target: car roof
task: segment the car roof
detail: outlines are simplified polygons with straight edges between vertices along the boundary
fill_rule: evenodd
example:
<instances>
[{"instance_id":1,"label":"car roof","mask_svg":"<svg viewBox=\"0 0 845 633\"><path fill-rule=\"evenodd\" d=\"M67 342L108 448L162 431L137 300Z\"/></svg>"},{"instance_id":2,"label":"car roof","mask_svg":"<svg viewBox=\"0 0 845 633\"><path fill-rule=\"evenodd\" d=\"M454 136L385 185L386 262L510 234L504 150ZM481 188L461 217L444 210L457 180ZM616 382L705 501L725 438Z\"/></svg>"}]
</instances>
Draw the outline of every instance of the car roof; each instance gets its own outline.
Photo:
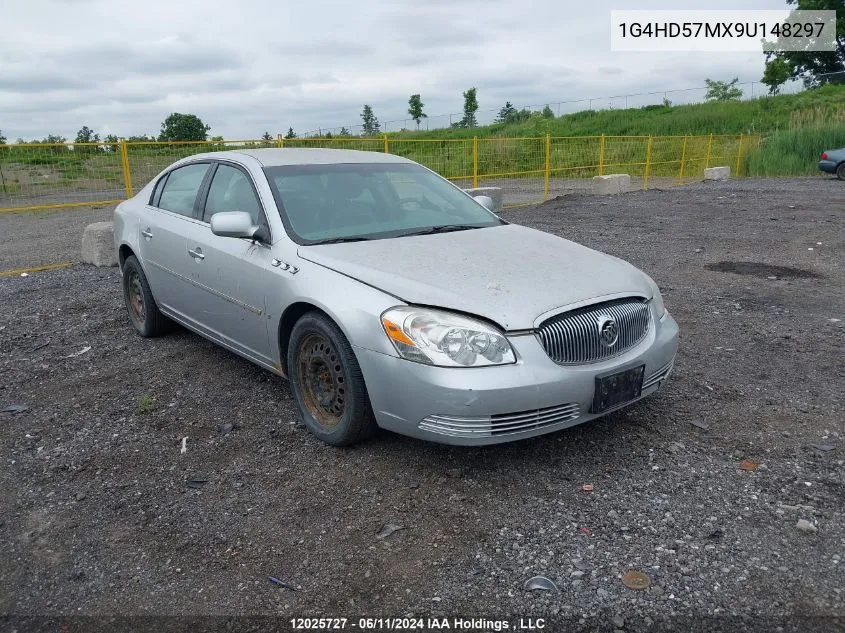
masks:
<instances>
[{"instance_id":1,"label":"car roof","mask_svg":"<svg viewBox=\"0 0 845 633\"><path fill-rule=\"evenodd\" d=\"M191 159L206 158L224 158L233 154L240 154L252 157L266 167L296 165L323 164L356 163L410 163L414 162L405 158L377 151L368 151L316 148L278 148L244 149L239 148L226 151L211 152L192 156Z\"/></svg>"}]
</instances>

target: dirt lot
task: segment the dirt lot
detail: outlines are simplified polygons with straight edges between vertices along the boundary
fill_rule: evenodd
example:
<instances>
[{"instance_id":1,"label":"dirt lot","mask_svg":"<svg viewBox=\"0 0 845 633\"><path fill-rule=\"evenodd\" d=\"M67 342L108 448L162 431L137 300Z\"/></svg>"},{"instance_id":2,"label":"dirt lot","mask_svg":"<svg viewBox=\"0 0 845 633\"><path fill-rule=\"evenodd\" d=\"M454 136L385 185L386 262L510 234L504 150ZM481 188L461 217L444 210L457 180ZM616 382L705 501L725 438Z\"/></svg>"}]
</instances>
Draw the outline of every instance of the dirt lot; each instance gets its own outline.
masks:
<instances>
[{"instance_id":1,"label":"dirt lot","mask_svg":"<svg viewBox=\"0 0 845 633\"><path fill-rule=\"evenodd\" d=\"M845 411L845 185L821 178L705 184L605 198L574 195L503 214L509 219L561 235L630 260L656 278L683 335L674 376L658 395L600 421L536 439L483 449L447 448L385 433L362 445L342 451L319 443L295 424L290 391L283 381L183 330L153 341L134 336L124 314L117 269L74 268L0 280L0 405L25 404L24 412L0 414L3 467L0 473L0 608L12 630L45 629L47 622L20 616L123 615L217 616L202 621L135 619L133 625L151 630L175 623L184 631L224 627L223 616L260 615L279 619L229 621L230 630L283 628L291 616L385 617L410 614L494 618L546 618L546 630L838 630L845 625ZM527 592L523 583L537 573L551 578L560 592ZM620 581L628 569L647 573L651 587L633 591ZM66 619L62 631L88 630L104 620ZM386 538L376 537L386 522L404 527ZM272 575L297 589L271 583Z\"/></svg>"}]
</instances>

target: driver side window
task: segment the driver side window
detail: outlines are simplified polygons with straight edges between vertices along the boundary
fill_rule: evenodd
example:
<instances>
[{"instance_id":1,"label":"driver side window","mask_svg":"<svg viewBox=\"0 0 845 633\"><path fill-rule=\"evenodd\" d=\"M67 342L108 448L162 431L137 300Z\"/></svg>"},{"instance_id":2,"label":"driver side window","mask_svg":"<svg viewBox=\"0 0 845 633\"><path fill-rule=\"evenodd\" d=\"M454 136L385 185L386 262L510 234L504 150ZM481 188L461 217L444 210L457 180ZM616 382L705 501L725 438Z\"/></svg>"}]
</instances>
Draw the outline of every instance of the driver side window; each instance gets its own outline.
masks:
<instances>
[{"instance_id":1,"label":"driver side window","mask_svg":"<svg viewBox=\"0 0 845 633\"><path fill-rule=\"evenodd\" d=\"M241 211L249 214L254 225L266 225L262 212L260 203L249 179L242 171L229 165L219 164L212 180L209 190L205 207L204 221L210 221L211 216L218 212L233 211Z\"/></svg>"}]
</instances>

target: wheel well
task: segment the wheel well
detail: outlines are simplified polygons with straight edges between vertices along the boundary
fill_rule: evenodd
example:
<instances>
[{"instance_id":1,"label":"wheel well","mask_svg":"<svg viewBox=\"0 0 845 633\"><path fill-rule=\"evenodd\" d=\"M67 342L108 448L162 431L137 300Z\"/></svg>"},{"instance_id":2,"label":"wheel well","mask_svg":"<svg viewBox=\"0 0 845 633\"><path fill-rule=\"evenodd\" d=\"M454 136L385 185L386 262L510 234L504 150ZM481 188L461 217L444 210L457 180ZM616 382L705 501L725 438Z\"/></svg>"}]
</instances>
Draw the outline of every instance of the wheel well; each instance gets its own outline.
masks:
<instances>
[{"instance_id":1,"label":"wheel well","mask_svg":"<svg viewBox=\"0 0 845 633\"><path fill-rule=\"evenodd\" d=\"M280 365L285 375L289 375L286 366L287 360L288 346L290 335L295 324L303 315L309 312L317 312L331 319L331 317L315 305L305 302L297 302L287 307L282 315L279 325L278 339L280 354Z\"/></svg>"},{"instance_id":2,"label":"wheel well","mask_svg":"<svg viewBox=\"0 0 845 633\"><path fill-rule=\"evenodd\" d=\"M126 259L130 256L134 255L134 253L128 245L124 244L119 247L119 265L121 270Z\"/></svg>"}]
</instances>

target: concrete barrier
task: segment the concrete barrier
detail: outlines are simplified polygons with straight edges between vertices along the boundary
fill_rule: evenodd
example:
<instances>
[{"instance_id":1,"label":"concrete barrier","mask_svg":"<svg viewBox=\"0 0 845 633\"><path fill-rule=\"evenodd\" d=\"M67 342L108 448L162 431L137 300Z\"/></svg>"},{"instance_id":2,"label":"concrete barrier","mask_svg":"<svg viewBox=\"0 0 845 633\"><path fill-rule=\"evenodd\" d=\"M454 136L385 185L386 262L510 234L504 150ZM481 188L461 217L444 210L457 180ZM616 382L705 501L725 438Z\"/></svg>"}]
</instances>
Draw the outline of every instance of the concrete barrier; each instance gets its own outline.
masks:
<instances>
[{"instance_id":1,"label":"concrete barrier","mask_svg":"<svg viewBox=\"0 0 845 633\"><path fill-rule=\"evenodd\" d=\"M704 171L704 181L713 181L728 180L730 176L730 167L726 166L720 166L716 167L706 168Z\"/></svg>"},{"instance_id":2,"label":"concrete barrier","mask_svg":"<svg viewBox=\"0 0 845 633\"><path fill-rule=\"evenodd\" d=\"M610 175L597 176L593 178L594 184L594 193L605 195L610 194L617 194L629 191L631 183L631 179L630 175L624 174L608 174Z\"/></svg>"},{"instance_id":3,"label":"concrete barrier","mask_svg":"<svg viewBox=\"0 0 845 633\"><path fill-rule=\"evenodd\" d=\"M482 195L490 197L493 201L494 208L491 210L495 213L499 213L503 207L503 190L498 187L479 187L477 188L463 189L472 196L478 196Z\"/></svg>"},{"instance_id":4,"label":"concrete barrier","mask_svg":"<svg viewBox=\"0 0 845 633\"><path fill-rule=\"evenodd\" d=\"M103 267L117 266L118 263L114 240L113 222L98 222L86 226L82 240L82 246L81 259L83 263L93 264L94 266Z\"/></svg>"}]
</instances>

